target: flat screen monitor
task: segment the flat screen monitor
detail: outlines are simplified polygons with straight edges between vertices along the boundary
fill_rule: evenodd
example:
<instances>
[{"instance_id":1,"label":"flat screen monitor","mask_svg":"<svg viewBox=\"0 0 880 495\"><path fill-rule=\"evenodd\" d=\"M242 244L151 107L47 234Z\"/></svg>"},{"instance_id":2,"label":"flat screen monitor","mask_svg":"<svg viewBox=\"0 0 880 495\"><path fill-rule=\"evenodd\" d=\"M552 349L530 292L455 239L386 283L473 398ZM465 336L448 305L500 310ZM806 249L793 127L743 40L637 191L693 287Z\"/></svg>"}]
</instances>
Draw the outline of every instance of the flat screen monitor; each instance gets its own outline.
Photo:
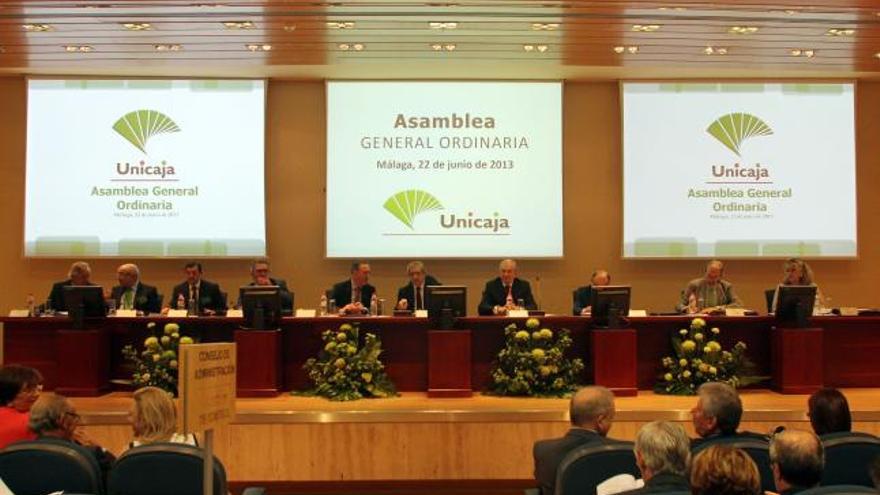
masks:
<instances>
[{"instance_id":1,"label":"flat screen monitor","mask_svg":"<svg viewBox=\"0 0 880 495\"><path fill-rule=\"evenodd\" d=\"M798 327L802 328L808 325L809 318L812 314L817 290L816 286L800 285L778 285L777 292L775 314L777 327Z\"/></svg>"},{"instance_id":2,"label":"flat screen monitor","mask_svg":"<svg viewBox=\"0 0 880 495\"><path fill-rule=\"evenodd\" d=\"M620 326L620 319L626 316L629 311L631 292L631 286L593 286L591 289L591 316L594 326L599 327L604 327L615 328Z\"/></svg>"},{"instance_id":3,"label":"flat screen monitor","mask_svg":"<svg viewBox=\"0 0 880 495\"><path fill-rule=\"evenodd\" d=\"M450 285L430 285L426 287L426 294L425 298L431 325L432 328L443 329L453 329L455 318L466 316L467 287L463 286Z\"/></svg>"},{"instance_id":4,"label":"flat screen monitor","mask_svg":"<svg viewBox=\"0 0 880 495\"><path fill-rule=\"evenodd\" d=\"M280 328L282 307L279 287L272 285L249 285L240 287L240 298L244 319L243 328L259 330Z\"/></svg>"},{"instance_id":5,"label":"flat screen monitor","mask_svg":"<svg viewBox=\"0 0 880 495\"><path fill-rule=\"evenodd\" d=\"M79 286L71 285L63 287L63 303L74 322L74 328L82 328L82 320L86 317L102 317L106 316L106 307L102 287L95 285Z\"/></svg>"}]
</instances>

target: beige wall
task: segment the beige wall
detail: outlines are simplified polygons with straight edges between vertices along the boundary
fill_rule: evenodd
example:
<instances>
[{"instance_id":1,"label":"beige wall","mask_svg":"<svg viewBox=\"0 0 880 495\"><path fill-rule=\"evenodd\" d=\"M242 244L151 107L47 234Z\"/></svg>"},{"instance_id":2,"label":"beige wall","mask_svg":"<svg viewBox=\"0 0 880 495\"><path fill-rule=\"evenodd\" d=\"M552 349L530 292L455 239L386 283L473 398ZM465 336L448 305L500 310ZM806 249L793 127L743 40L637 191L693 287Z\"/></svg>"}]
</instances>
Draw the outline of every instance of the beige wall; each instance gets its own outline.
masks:
<instances>
[{"instance_id":1,"label":"beige wall","mask_svg":"<svg viewBox=\"0 0 880 495\"><path fill-rule=\"evenodd\" d=\"M655 261L625 261L620 258L622 236L620 122L617 82L584 82L565 85L564 168L565 259L520 262L520 275L534 282L540 276L540 300L549 312L569 312L571 288L584 284L594 266L605 266L612 272L613 282L633 284L633 307L669 311L685 281L702 273L703 260ZM267 237L275 275L287 279L297 296L297 307L315 307L321 290L347 276L347 261L324 259L324 124L324 83L275 81L269 84L267 128ZM53 281L63 279L71 260L31 260L22 258L25 143L25 81L21 78L0 79L0 172L0 229L4 234L0 249L0 310L4 315L11 307L23 307L27 292L33 292L39 301L45 297ZM880 234L874 231L880 202L873 190L880 180L880 83L865 83L858 86L857 117L859 261L818 261L812 264L824 293L833 298L833 305L880 306L880 295L873 290L880 275L880 253L876 248ZM730 261L726 273L749 306L763 310L763 290L777 283L781 272L780 261ZM429 260L428 270L446 283L463 283L469 285L469 307L475 309L484 281L495 275L497 260L447 261ZM181 260L140 260L144 282L158 285L162 293L168 294L172 285L182 280ZM248 260L207 260L205 277L219 282L230 292L248 280ZM405 260L374 261L372 281L383 297L393 298L404 281ZM95 281L107 286L114 282L117 260L92 260ZM224 219L236 214L232 203L217 216L218 231Z\"/></svg>"}]
</instances>

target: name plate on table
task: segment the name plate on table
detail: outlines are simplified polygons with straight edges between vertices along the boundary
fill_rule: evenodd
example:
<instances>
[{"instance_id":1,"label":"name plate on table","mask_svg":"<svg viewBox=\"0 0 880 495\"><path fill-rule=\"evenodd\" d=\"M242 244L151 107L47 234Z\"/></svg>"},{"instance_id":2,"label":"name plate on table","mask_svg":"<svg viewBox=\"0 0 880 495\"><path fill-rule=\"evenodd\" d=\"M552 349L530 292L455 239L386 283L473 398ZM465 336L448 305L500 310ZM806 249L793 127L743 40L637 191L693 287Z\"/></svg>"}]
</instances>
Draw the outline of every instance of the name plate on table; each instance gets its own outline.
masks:
<instances>
[{"instance_id":1,"label":"name plate on table","mask_svg":"<svg viewBox=\"0 0 880 495\"><path fill-rule=\"evenodd\" d=\"M27 309L12 309L9 313L8 317L26 317L30 316L29 310Z\"/></svg>"},{"instance_id":2,"label":"name plate on table","mask_svg":"<svg viewBox=\"0 0 880 495\"><path fill-rule=\"evenodd\" d=\"M842 316L858 316L859 314L859 309L855 307L840 307L839 309L841 317Z\"/></svg>"},{"instance_id":3,"label":"name plate on table","mask_svg":"<svg viewBox=\"0 0 880 495\"><path fill-rule=\"evenodd\" d=\"M630 309L628 315L630 317L647 317L647 311L645 310L636 310Z\"/></svg>"},{"instance_id":4,"label":"name plate on table","mask_svg":"<svg viewBox=\"0 0 880 495\"><path fill-rule=\"evenodd\" d=\"M188 314L187 310L183 309L170 309L167 314L168 317L177 318L187 317L189 315Z\"/></svg>"},{"instance_id":5,"label":"name plate on table","mask_svg":"<svg viewBox=\"0 0 880 495\"><path fill-rule=\"evenodd\" d=\"M726 316L732 316L739 317L746 316L746 309L742 308L725 308L725 312Z\"/></svg>"},{"instance_id":6,"label":"name plate on table","mask_svg":"<svg viewBox=\"0 0 880 495\"><path fill-rule=\"evenodd\" d=\"M414 317L419 318L427 318L428 316L428 311L426 310L416 310L413 315Z\"/></svg>"},{"instance_id":7,"label":"name plate on table","mask_svg":"<svg viewBox=\"0 0 880 495\"><path fill-rule=\"evenodd\" d=\"M242 318L243 316L243 310L239 309L229 309L226 314L227 317L232 318Z\"/></svg>"},{"instance_id":8,"label":"name plate on table","mask_svg":"<svg viewBox=\"0 0 880 495\"><path fill-rule=\"evenodd\" d=\"M529 311L527 310L510 310L506 313L508 317L521 318L525 318L529 317Z\"/></svg>"},{"instance_id":9,"label":"name plate on table","mask_svg":"<svg viewBox=\"0 0 880 495\"><path fill-rule=\"evenodd\" d=\"M137 310L131 309L117 309L115 315L115 317L126 318L130 318L137 317Z\"/></svg>"},{"instance_id":10,"label":"name plate on table","mask_svg":"<svg viewBox=\"0 0 880 495\"><path fill-rule=\"evenodd\" d=\"M304 309L300 308L295 310L295 317L306 318L311 318L316 317L316 310L314 309Z\"/></svg>"}]
</instances>

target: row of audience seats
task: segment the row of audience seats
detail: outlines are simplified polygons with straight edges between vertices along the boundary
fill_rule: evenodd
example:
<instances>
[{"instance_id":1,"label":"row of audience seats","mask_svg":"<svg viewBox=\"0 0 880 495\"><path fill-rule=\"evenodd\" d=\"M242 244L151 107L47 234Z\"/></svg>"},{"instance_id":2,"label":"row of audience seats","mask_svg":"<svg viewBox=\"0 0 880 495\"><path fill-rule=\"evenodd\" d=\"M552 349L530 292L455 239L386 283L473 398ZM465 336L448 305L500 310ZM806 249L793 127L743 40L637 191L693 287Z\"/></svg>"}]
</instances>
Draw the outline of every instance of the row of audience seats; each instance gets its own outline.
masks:
<instances>
[{"instance_id":1,"label":"row of audience seats","mask_svg":"<svg viewBox=\"0 0 880 495\"><path fill-rule=\"evenodd\" d=\"M0 453L0 477L15 495L42 495L57 492L97 495L202 495L203 450L194 446L175 443L156 443L132 448L121 455L114 464L105 485L100 468L90 452L78 445L65 441L49 442L45 440L38 442L21 442L10 445ZM221 462L215 456L213 468L213 495L227 495L226 471ZM263 495L264 490L259 488L246 488L243 495Z\"/></svg>"},{"instance_id":2,"label":"row of audience seats","mask_svg":"<svg viewBox=\"0 0 880 495\"><path fill-rule=\"evenodd\" d=\"M799 493L806 494L877 493L869 473L869 466L872 460L880 456L880 439L872 435L852 432L841 432L821 436L825 452L825 465L821 486ZM641 475L636 463L632 442L620 442L613 444L580 447L567 454L559 466L556 482L556 495L582 495L595 494L597 485L616 474L629 474L638 479ZM731 437L717 440L694 449L693 455L712 445L724 444L744 450L755 462L760 472L763 491L776 491L770 460L768 443L756 440Z\"/></svg>"}]
</instances>

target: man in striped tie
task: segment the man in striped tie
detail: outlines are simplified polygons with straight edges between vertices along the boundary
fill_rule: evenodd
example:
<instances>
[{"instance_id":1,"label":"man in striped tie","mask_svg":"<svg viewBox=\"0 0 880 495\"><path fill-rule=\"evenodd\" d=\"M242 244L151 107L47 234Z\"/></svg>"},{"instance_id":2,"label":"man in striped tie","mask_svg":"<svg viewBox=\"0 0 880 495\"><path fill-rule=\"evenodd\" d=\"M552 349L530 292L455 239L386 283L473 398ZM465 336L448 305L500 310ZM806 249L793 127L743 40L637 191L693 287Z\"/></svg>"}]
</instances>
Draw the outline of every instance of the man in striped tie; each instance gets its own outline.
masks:
<instances>
[{"instance_id":1,"label":"man in striped tie","mask_svg":"<svg viewBox=\"0 0 880 495\"><path fill-rule=\"evenodd\" d=\"M398 310L426 310L427 306L425 286L442 285L438 280L430 275L427 275L424 263L420 261L412 261L407 266L407 274L410 279L410 283L400 288L398 292L398 302L396 306Z\"/></svg>"}]
</instances>

